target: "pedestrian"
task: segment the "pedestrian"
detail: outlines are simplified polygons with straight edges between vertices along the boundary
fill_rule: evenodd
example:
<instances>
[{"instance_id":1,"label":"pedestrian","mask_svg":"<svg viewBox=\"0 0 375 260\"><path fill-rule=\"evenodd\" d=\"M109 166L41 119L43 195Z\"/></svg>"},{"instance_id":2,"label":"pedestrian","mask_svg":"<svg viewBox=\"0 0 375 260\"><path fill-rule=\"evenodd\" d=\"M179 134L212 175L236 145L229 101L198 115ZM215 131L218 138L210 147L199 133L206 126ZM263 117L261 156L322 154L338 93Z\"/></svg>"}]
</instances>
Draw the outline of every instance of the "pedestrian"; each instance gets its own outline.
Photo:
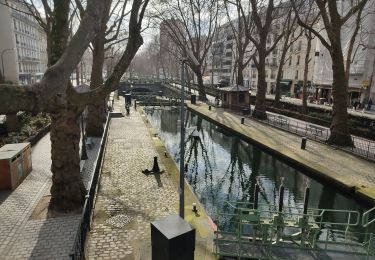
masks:
<instances>
[{"instance_id":1,"label":"pedestrian","mask_svg":"<svg viewBox=\"0 0 375 260\"><path fill-rule=\"evenodd\" d=\"M356 99L353 105L355 111L358 109L360 109L360 101L357 99Z\"/></svg>"},{"instance_id":2,"label":"pedestrian","mask_svg":"<svg viewBox=\"0 0 375 260\"><path fill-rule=\"evenodd\" d=\"M370 97L367 105L367 110L370 111L372 106L372 100Z\"/></svg>"},{"instance_id":3,"label":"pedestrian","mask_svg":"<svg viewBox=\"0 0 375 260\"><path fill-rule=\"evenodd\" d=\"M129 117L130 111L130 106L128 102L125 107L126 111L126 115L128 115Z\"/></svg>"}]
</instances>

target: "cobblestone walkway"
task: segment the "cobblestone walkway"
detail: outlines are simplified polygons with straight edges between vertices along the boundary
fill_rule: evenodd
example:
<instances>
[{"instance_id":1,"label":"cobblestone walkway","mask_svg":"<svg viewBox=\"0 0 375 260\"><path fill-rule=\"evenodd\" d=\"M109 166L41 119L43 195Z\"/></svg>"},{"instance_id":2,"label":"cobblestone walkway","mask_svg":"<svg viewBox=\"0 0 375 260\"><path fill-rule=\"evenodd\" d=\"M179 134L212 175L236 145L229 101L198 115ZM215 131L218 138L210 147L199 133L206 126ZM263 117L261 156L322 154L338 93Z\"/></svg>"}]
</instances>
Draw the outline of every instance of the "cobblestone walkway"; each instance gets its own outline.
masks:
<instances>
[{"instance_id":1,"label":"cobblestone walkway","mask_svg":"<svg viewBox=\"0 0 375 260\"><path fill-rule=\"evenodd\" d=\"M94 217L94 224L89 236L86 253L89 259L150 259L151 244L150 239L150 222L171 214L177 214L178 200L177 188L172 181L168 171L158 176L142 174L141 169L152 168L153 157L157 155L148 131L139 113L132 111L130 115L122 118L112 118L110 126L107 147L105 153L105 160L102 172ZM159 166L163 169L163 164L159 162Z\"/></svg>"},{"instance_id":2,"label":"cobblestone walkway","mask_svg":"<svg viewBox=\"0 0 375 260\"><path fill-rule=\"evenodd\" d=\"M0 191L0 259L68 259L69 254L77 231L80 215L76 215L43 220L34 220L30 219L31 214L38 203L43 196L48 195L51 186L50 157L50 138L47 134L32 148L32 157L33 169L30 174L17 189L12 192L8 191ZM93 149L87 151L89 158L86 162L83 174L86 186L91 173L91 169L99 147L100 139L94 139L94 144Z\"/></svg>"}]
</instances>

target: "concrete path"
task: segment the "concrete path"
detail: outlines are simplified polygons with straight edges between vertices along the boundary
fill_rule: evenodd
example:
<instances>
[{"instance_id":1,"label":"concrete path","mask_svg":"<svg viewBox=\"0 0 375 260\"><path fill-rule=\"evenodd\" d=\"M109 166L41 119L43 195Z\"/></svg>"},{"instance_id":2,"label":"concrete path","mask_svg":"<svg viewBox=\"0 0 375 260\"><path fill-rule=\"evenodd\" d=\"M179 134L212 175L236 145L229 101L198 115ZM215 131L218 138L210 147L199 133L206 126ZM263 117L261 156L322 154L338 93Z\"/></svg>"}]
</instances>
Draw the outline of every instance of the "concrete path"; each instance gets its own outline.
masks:
<instances>
[{"instance_id":1,"label":"concrete path","mask_svg":"<svg viewBox=\"0 0 375 260\"><path fill-rule=\"evenodd\" d=\"M77 214L69 216L46 219L32 219L30 218L35 208L43 197L50 195L51 179L50 164L51 166L51 148L49 133L32 148L32 159L33 169L29 176L24 180L22 184L13 191L0 191L0 259L68 259L72 248L79 221L81 216ZM88 151L89 160L86 161L84 172L85 185L87 185L93 163L98 151L100 140L94 140L94 148Z\"/></svg>"},{"instance_id":2,"label":"concrete path","mask_svg":"<svg viewBox=\"0 0 375 260\"><path fill-rule=\"evenodd\" d=\"M250 119L246 119L245 124L241 126L240 121L241 116L220 108L213 108L210 112L207 105L203 103L192 105L189 102L188 107L194 111L224 127L231 129L241 136L288 160L301 167L306 169L312 174L325 180L335 184L340 187L371 203L375 204L375 163L362 159L348 153L336 149L328 145L308 140L306 150L300 150L301 141L301 137L269 126Z\"/></svg>"},{"instance_id":3,"label":"concrete path","mask_svg":"<svg viewBox=\"0 0 375 260\"><path fill-rule=\"evenodd\" d=\"M86 248L86 258L91 259L151 259L151 245L150 222L160 219L172 214L178 214L178 171L175 164L169 156L165 157L164 153L165 149L159 138L152 135L153 131L144 114L132 109L129 117L112 118L109 130L108 141L105 152L104 164L101 175L94 216L93 224ZM199 216L195 216L191 211L192 202L198 201L187 186L185 189L186 197L185 203L186 219L197 229L195 257L200 260L212 259L212 230L205 212L201 210ZM156 175L145 175L141 171L147 168L151 170L154 156L159 156L159 167L166 172ZM115 103L115 112L121 112L125 114L124 110L123 99Z\"/></svg>"}]
</instances>

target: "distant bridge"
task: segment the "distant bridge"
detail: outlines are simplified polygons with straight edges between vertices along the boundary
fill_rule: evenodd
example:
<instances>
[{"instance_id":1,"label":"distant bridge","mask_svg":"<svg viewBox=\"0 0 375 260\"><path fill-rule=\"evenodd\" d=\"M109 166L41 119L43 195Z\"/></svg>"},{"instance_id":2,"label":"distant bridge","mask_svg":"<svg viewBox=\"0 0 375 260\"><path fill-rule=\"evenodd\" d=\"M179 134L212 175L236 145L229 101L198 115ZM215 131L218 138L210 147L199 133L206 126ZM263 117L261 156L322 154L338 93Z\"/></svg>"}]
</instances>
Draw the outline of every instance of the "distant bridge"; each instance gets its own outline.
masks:
<instances>
[{"instance_id":1,"label":"distant bridge","mask_svg":"<svg viewBox=\"0 0 375 260\"><path fill-rule=\"evenodd\" d=\"M145 78L141 79L136 79L120 82L119 92L121 96L125 93L131 93L129 92L136 93L153 94L157 95L161 92L163 96L173 96L180 94L180 87L179 87L181 83L177 81L162 81L164 82L152 79ZM206 94L213 96L217 96L218 92L217 88L210 86L205 86ZM198 85L190 83L190 88L198 91Z\"/></svg>"}]
</instances>

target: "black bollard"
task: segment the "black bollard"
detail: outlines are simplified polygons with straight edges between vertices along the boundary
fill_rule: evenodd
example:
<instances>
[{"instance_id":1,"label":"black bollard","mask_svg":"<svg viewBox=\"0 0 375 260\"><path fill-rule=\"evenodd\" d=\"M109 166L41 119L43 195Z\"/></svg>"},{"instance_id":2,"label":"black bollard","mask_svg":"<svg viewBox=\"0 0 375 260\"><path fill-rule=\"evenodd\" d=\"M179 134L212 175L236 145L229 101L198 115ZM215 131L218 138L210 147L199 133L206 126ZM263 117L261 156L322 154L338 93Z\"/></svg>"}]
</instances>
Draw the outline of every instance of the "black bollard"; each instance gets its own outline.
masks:
<instances>
[{"instance_id":1,"label":"black bollard","mask_svg":"<svg viewBox=\"0 0 375 260\"><path fill-rule=\"evenodd\" d=\"M259 190L259 185L257 184L255 184L254 199L254 207L253 207L254 209L258 209L258 198L259 192L260 188Z\"/></svg>"},{"instance_id":2,"label":"black bollard","mask_svg":"<svg viewBox=\"0 0 375 260\"><path fill-rule=\"evenodd\" d=\"M209 110L211 110L211 104L209 107Z\"/></svg>"},{"instance_id":3,"label":"black bollard","mask_svg":"<svg viewBox=\"0 0 375 260\"><path fill-rule=\"evenodd\" d=\"M136 111L137 107L137 103L135 99L134 101L134 108Z\"/></svg>"},{"instance_id":4,"label":"black bollard","mask_svg":"<svg viewBox=\"0 0 375 260\"><path fill-rule=\"evenodd\" d=\"M184 167L184 171L187 172L188 172L188 163L185 163Z\"/></svg>"},{"instance_id":5,"label":"black bollard","mask_svg":"<svg viewBox=\"0 0 375 260\"><path fill-rule=\"evenodd\" d=\"M301 149L303 149L303 151L306 147L307 139L306 137L302 137L301 144Z\"/></svg>"},{"instance_id":6,"label":"black bollard","mask_svg":"<svg viewBox=\"0 0 375 260\"><path fill-rule=\"evenodd\" d=\"M279 213L281 213L283 209L283 204L284 192L284 188L283 184L280 185L279 194L279 210L278 208Z\"/></svg>"},{"instance_id":7,"label":"black bollard","mask_svg":"<svg viewBox=\"0 0 375 260\"><path fill-rule=\"evenodd\" d=\"M243 117L241 117L241 124L245 124L244 123L245 118Z\"/></svg>"},{"instance_id":8,"label":"black bollard","mask_svg":"<svg viewBox=\"0 0 375 260\"><path fill-rule=\"evenodd\" d=\"M152 170L153 173L159 173L160 171L160 169L158 163L158 157L155 156L154 158L154 162Z\"/></svg>"},{"instance_id":9,"label":"black bollard","mask_svg":"<svg viewBox=\"0 0 375 260\"><path fill-rule=\"evenodd\" d=\"M308 187L306 187L305 192L304 202L303 213L305 215L307 214L307 210L309 198L310 188Z\"/></svg>"}]
</instances>

